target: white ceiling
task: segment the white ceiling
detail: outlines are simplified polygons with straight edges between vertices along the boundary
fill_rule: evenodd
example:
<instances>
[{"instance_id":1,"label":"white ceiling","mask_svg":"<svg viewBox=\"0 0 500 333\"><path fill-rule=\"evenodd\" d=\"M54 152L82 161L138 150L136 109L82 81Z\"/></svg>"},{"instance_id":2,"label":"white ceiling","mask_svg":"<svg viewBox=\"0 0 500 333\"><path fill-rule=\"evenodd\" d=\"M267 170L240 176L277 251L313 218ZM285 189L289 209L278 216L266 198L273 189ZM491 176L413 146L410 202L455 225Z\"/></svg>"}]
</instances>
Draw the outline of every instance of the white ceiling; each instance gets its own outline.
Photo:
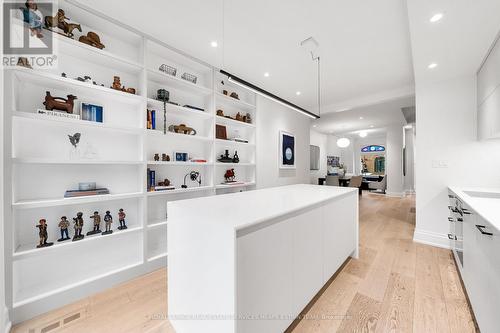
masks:
<instances>
[{"instance_id":1,"label":"white ceiling","mask_svg":"<svg viewBox=\"0 0 500 333\"><path fill-rule=\"evenodd\" d=\"M405 2L401 0L368 1L364 0L320 0L316 1L290 0L273 1L263 0L211 0L151 0L138 3L134 0L87 0L82 3L138 29L217 67L222 68L297 104L316 111L317 89L317 68L306 51L298 46L301 40L313 35L320 45L322 84L322 103L325 111L337 111L335 107L353 99L403 89L413 91L413 73ZM219 48L209 47L212 40L217 40ZM270 72L268 79L263 76L264 72ZM296 96L295 91L301 91L302 95Z\"/></svg>"},{"instance_id":2,"label":"white ceiling","mask_svg":"<svg viewBox=\"0 0 500 333\"><path fill-rule=\"evenodd\" d=\"M406 97L369 106L358 107L344 112L338 112L330 113L317 120L312 123L313 129L319 132L327 134L340 135L345 135L349 136L356 135L361 131L366 131L369 136L377 134L381 134L386 132L387 127L398 125L402 126L406 124L401 108L415 105L415 97Z\"/></svg>"}]
</instances>

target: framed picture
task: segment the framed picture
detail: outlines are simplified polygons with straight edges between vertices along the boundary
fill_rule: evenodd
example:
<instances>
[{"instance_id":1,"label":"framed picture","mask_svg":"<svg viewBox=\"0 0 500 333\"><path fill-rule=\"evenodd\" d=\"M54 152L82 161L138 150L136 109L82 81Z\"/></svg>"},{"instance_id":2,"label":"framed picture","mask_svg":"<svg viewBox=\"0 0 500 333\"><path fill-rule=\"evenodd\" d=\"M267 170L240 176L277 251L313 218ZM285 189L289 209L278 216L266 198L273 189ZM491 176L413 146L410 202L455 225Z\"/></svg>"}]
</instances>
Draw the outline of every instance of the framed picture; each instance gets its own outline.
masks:
<instances>
[{"instance_id":1,"label":"framed picture","mask_svg":"<svg viewBox=\"0 0 500 333\"><path fill-rule=\"evenodd\" d=\"M90 121L103 123L103 106L93 104L85 102L81 102L80 107L80 112L81 120L85 120Z\"/></svg>"},{"instance_id":2,"label":"framed picture","mask_svg":"<svg viewBox=\"0 0 500 333\"><path fill-rule=\"evenodd\" d=\"M279 146L280 144L279 165L279 169L296 169L295 158L295 136L292 134L284 131L280 131L279 136L280 134Z\"/></svg>"},{"instance_id":3,"label":"framed picture","mask_svg":"<svg viewBox=\"0 0 500 333\"><path fill-rule=\"evenodd\" d=\"M216 138L219 139L227 140L227 133L226 126L216 124Z\"/></svg>"},{"instance_id":4,"label":"framed picture","mask_svg":"<svg viewBox=\"0 0 500 333\"><path fill-rule=\"evenodd\" d=\"M187 152L175 151L173 155L175 163L176 162L188 162L189 160L189 155Z\"/></svg>"}]
</instances>

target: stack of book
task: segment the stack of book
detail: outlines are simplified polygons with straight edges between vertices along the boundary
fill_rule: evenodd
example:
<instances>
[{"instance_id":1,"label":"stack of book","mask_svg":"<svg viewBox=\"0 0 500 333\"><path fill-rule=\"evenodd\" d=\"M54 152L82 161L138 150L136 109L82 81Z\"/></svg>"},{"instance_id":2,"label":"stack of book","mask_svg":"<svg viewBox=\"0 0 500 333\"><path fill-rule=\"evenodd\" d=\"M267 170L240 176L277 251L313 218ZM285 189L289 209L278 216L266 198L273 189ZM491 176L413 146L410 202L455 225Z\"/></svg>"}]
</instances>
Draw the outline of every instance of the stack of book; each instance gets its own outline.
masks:
<instances>
[{"instance_id":1,"label":"stack of book","mask_svg":"<svg viewBox=\"0 0 500 333\"><path fill-rule=\"evenodd\" d=\"M96 188L98 189L88 190L67 190L65 193L64 197L66 198L70 198L88 196L101 195L108 194L110 193L108 189L106 188Z\"/></svg>"},{"instance_id":2,"label":"stack of book","mask_svg":"<svg viewBox=\"0 0 500 333\"><path fill-rule=\"evenodd\" d=\"M156 111L154 110L149 110L148 108L147 113L147 129L156 129Z\"/></svg>"},{"instance_id":3,"label":"stack of book","mask_svg":"<svg viewBox=\"0 0 500 333\"><path fill-rule=\"evenodd\" d=\"M77 119L77 120L81 119L80 115L76 114L72 114L65 112L56 111L52 110L48 110L38 109L37 112L39 114L51 117L66 118L73 119Z\"/></svg>"}]
</instances>

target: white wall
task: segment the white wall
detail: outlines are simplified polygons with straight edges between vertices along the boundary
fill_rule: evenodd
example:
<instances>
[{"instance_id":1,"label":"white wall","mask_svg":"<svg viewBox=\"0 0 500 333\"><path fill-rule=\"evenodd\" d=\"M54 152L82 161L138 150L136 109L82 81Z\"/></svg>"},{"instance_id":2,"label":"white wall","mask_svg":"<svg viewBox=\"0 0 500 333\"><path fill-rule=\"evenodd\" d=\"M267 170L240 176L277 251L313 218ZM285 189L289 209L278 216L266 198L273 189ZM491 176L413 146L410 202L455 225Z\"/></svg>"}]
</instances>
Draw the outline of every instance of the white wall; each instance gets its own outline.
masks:
<instances>
[{"instance_id":1,"label":"white wall","mask_svg":"<svg viewBox=\"0 0 500 333\"><path fill-rule=\"evenodd\" d=\"M387 194L395 196L403 196L404 193L403 188L404 183L402 165L403 134L403 126L394 126L387 129L386 146L386 164L387 186Z\"/></svg>"},{"instance_id":2,"label":"white wall","mask_svg":"<svg viewBox=\"0 0 500 333\"><path fill-rule=\"evenodd\" d=\"M415 192L415 171L414 173L415 165L415 160L414 156L415 152L415 131L414 127L405 130L405 136L406 158L406 174L404 177L404 192L410 194Z\"/></svg>"},{"instance_id":3,"label":"white wall","mask_svg":"<svg viewBox=\"0 0 500 333\"><path fill-rule=\"evenodd\" d=\"M258 95L257 100L258 113L256 122L257 128L257 188L262 188L300 183L310 183L310 118L303 115L263 97ZM280 129L295 134L296 169L278 169L279 153L279 133Z\"/></svg>"},{"instance_id":4,"label":"white wall","mask_svg":"<svg viewBox=\"0 0 500 333\"><path fill-rule=\"evenodd\" d=\"M319 170L310 170L310 180L311 184L318 184L318 177L324 177L327 173L327 167L328 139L328 135L318 132L314 130L310 130L310 145L314 145L320 147L319 166Z\"/></svg>"},{"instance_id":5,"label":"white wall","mask_svg":"<svg viewBox=\"0 0 500 333\"><path fill-rule=\"evenodd\" d=\"M448 247L448 241L446 235L449 231L447 187L448 185L468 186L500 187L500 140L494 140L481 142L476 140L476 81L475 76L471 75L437 83L417 84L416 91L418 138L416 149L416 186L418 191L417 200L417 223L415 233L415 240L440 246ZM438 167L439 163L447 165L447 167Z\"/></svg>"}]
</instances>

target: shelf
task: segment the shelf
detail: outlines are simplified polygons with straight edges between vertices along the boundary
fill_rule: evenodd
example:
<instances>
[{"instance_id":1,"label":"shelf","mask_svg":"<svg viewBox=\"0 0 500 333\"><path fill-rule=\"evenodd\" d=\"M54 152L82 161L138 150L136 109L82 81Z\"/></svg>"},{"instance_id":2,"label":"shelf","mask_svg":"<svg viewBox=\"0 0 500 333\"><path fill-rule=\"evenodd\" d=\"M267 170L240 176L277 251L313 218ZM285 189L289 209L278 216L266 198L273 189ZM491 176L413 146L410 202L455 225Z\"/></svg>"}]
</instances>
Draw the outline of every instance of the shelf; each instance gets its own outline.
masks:
<instances>
[{"instance_id":1,"label":"shelf","mask_svg":"<svg viewBox=\"0 0 500 333\"><path fill-rule=\"evenodd\" d=\"M253 163L228 163L216 162L215 165L218 166L254 166L257 164Z\"/></svg>"},{"instance_id":2,"label":"shelf","mask_svg":"<svg viewBox=\"0 0 500 333\"><path fill-rule=\"evenodd\" d=\"M199 187L181 188L171 190L157 191L147 192L147 196L151 196L168 195L182 193L192 192L205 191L212 190L215 188L212 186L203 186Z\"/></svg>"},{"instance_id":3,"label":"shelf","mask_svg":"<svg viewBox=\"0 0 500 333\"><path fill-rule=\"evenodd\" d=\"M155 165L174 166L211 166L214 164L210 162L203 162L205 163L197 162L185 162L165 161L148 161L147 164L150 165Z\"/></svg>"},{"instance_id":4,"label":"shelf","mask_svg":"<svg viewBox=\"0 0 500 333\"><path fill-rule=\"evenodd\" d=\"M32 158L12 158L13 163L20 164L49 164L53 165L60 164L67 165L65 164L78 165L141 165L145 163L142 161L118 161L96 160L72 160L54 159Z\"/></svg>"},{"instance_id":5,"label":"shelf","mask_svg":"<svg viewBox=\"0 0 500 333\"><path fill-rule=\"evenodd\" d=\"M61 248L66 248L70 246L76 246L90 242L98 241L102 239L106 239L110 237L119 237L126 234L138 232L142 230L142 226L138 226L134 227L130 227L125 230L119 230L115 229L112 234L102 235L93 235L89 236L85 235L85 238L79 241L74 242L70 240L58 243L56 239L53 246L41 248L36 248L36 243L28 245L21 246L14 252L13 257L14 260L22 260L31 257L45 254L57 251Z\"/></svg>"},{"instance_id":6,"label":"shelf","mask_svg":"<svg viewBox=\"0 0 500 333\"><path fill-rule=\"evenodd\" d=\"M185 91L186 89L192 93L194 93L208 96L208 95L212 94L212 89L207 87L192 83L188 81L181 78L170 75L159 71L155 71L148 69L147 71L148 81L152 81L159 84L166 85L175 89L181 90Z\"/></svg>"},{"instance_id":7,"label":"shelf","mask_svg":"<svg viewBox=\"0 0 500 333\"><path fill-rule=\"evenodd\" d=\"M66 54L72 57L81 59L87 61L91 61L103 67L116 69L117 70L126 72L136 74L143 70L143 64L134 61L91 46L55 33L51 36L55 36L58 42L59 52Z\"/></svg>"},{"instance_id":8,"label":"shelf","mask_svg":"<svg viewBox=\"0 0 500 333\"><path fill-rule=\"evenodd\" d=\"M166 252L149 258L146 260L149 262L163 258L167 257L168 255L168 253Z\"/></svg>"},{"instance_id":9,"label":"shelf","mask_svg":"<svg viewBox=\"0 0 500 333\"><path fill-rule=\"evenodd\" d=\"M144 98L140 95L128 93L97 85L90 84L73 79L65 78L61 76L26 68L11 69L15 76L22 82L27 82L41 86L47 89L59 89L65 91L72 89L80 90L85 90L88 94L92 94L94 98L103 98L109 100L110 98L114 98L124 103L140 104L144 102ZM72 92L79 97L77 92ZM99 97L95 96L96 94L100 95ZM39 98L43 99L43 95Z\"/></svg>"},{"instance_id":10,"label":"shelf","mask_svg":"<svg viewBox=\"0 0 500 333\"><path fill-rule=\"evenodd\" d=\"M154 228L167 225L167 220L161 220L157 221L154 221L156 222L147 225L147 228L150 229L150 228Z\"/></svg>"},{"instance_id":11,"label":"shelf","mask_svg":"<svg viewBox=\"0 0 500 333\"><path fill-rule=\"evenodd\" d=\"M215 140L217 144L225 145L242 146L254 147L256 145L252 143L250 143L238 142L230 140L217 139Z\"/></svg>"},{"instance_id":12,"label":"shelf","mask_svg":"<svg viewBox=\"0 0 500 333\"><path fill-rule=\"evenodd\" d=\"M215 92L215 95L217 99L221 101L221 103L227 105L229 104L238 108L245 111L253 111L256 107L255 105L227 96L219 92Z\"/></svg>"},{"instance_id":13,"label":"shelf","mask_svg":"<svg viewBox=\"0 0 500 333\"><path fill-rule=\"evenodd\" d=\"M185 140L206 141L204 142L212 141L212 138L196 135L190 135L172 132L167 131L166 135L160 130L151 130L149 129L145 131L150 135L155 136L161 136L173 138L180 138Z\"/></svg>"},{"instance_id":14,"label":"shelf","mask_svg":"<svg viewBox=\"0 0 500 333\"><path fill-rule=\"evenodd\" d=\"M231 185L221 184L215 186L217 190L218 189L224 189L233 188L246 187L255 185L255 182L246 182L242 184Z\"/></svg>"},{"instance_id":15,"label":"shelf","mask_svg":"<svg viewBox=\"0 0 500 333\"><path fill-rule=\"evenodd\" d=\"M138 198L143 196L143 192L138 192L134 193L114 194L97 195L71 198L46 199L36 200L24 200L12 203L13 208L18 209L27 209L58 206L80 204L84 204L96 202L105 201L122 200L132 198Z\"/></svg>"},{"instance_id":16,"label":"shelf","mask_svg":"<svg viewBox=\"0 0 500 333\"><path fill-rule=\"evenodd\" d=\"M210 112L196 110L186 107L176 105L167 103L166 106L167 111L167 115L170 114L182 116L188 117L187 116L191 117L191 116L209 119L213 118L213 114L209 113ZM163 102L149 98L148 98L147 102L148 106L154 106L160 108L155 111L162 113L163 111Z\"/></svg>"},{"instance_id":17,"label":"shelf","mask_svg":"<svg viewBox=\"0 0 500 333\"><path fill-rule=\"evenodd\" d=\"M123 127L110 125L103 123L81 120L73 119L56 117L52 117L37 113L29 112L14 111L13 116L18 118L27 120L59 124L63 126L67 124L78 126L99 128L116 131L124 132L138 135L142 134L144 130L142 128L132 127Z\"/></svg>"},{"instance_id":18,"label":"shelf","mask_svg":"<svg viewBox=\"0 0 500 333\"><path fill-rule=\"evenodd\" d=\"M254 129L255 127L255 125L250 123L247 123L228 118L219 116L216 116L216 124L223 125L238 127L245 128L250 128Z\"/></svg>"}]
</instances>

